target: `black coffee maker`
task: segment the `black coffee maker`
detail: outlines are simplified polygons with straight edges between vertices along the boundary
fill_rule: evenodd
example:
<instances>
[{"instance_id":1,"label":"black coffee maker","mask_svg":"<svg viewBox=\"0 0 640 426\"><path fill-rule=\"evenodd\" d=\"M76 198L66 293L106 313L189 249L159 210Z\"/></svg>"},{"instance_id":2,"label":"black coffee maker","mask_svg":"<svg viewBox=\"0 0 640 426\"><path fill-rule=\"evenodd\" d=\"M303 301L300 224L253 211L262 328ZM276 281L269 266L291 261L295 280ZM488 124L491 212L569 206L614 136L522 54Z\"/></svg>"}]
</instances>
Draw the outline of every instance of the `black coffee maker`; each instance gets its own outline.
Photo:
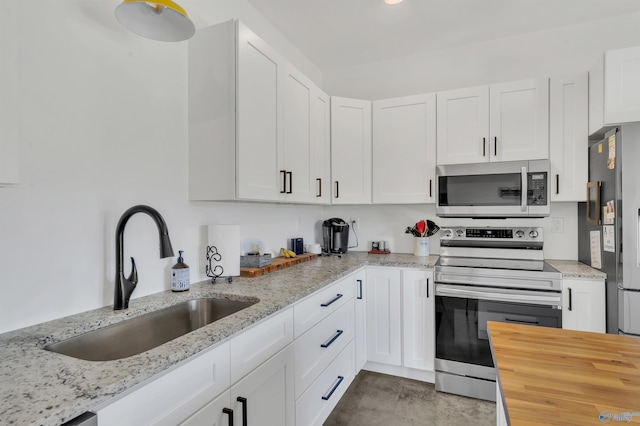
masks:
<instances>
[{"instance_id":1,"label":"black coffee maker","mask_svg":"<svg viewBox=\"0 0 640 426\"><path fill-rule=\"evenodd\" d=\"M346 253L348 248L349 226L343 219L337 218L334 218L323 221L323 252L326 254L339 254Z\"/></svg>"}]
</instances>

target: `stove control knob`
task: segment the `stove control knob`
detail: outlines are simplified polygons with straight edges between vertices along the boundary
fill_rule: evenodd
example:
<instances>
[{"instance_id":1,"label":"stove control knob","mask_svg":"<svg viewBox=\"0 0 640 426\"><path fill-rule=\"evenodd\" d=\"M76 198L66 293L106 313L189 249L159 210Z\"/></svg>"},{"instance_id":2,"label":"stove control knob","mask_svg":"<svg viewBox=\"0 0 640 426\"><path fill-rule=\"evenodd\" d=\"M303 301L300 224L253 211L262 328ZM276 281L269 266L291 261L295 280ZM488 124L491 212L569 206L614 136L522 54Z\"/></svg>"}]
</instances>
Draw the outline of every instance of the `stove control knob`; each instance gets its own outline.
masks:
<instances>
[{"instance_id":1,"label":"stove control knob","mask_svg":"<svg viewBox=\"0 0 640 426\"><path fill-rule=\"evenodd\" d=\"M464 231L461 229L457 229L456 232L456 236L461 237L464 235Z\"/></svg>"},{"instance_id":2,"label":"stove control knob","mask_svg":"<svg viewBox=\"0 0 640 426\"><path fill-rule=\"evenodd\" d=\"M452 231L449 229L445 229L443 232L444 237L451 237L452 235Z\"/></svg>"},{"instance_id":3,"label":"stove control knob","mask_svg":"<svg viewBox=\"0 0 640 426\"><path fill-rule=\"evenodd\" d=\"M531 230L529 234L530 237L533 238L537 238L539 234L538 235L538 231L534 230Z\"/></svg>"},{"instance_id":4,"label":"stove control knob","mask_svg":"<svg viewBox=\"0 0 640 426\"><path fill-rule=\"evenodd\" d=\"M515 232L517 238L523 238L525 234L523 230L517 230L516 233Z\"/></svg>"}]
</instances>

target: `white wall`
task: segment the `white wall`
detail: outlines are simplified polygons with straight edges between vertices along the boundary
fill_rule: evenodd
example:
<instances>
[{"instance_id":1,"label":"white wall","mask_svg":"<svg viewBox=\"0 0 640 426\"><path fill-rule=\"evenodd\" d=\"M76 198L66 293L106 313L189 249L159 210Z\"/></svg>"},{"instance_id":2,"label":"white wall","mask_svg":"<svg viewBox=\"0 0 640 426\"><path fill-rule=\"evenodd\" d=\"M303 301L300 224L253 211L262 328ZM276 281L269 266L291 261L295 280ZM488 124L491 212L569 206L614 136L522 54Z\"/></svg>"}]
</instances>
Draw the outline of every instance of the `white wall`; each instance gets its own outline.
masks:
<instances>
[{"instance_id":1,"label":"white wall","mask_svg":"<svg viewBox=\"0 0 640 426\"><path fill-rule=\"evenodd\" d=\"M13 188L0 188L0 333L9 330L111 304L114 278L115 225L122 212L134 204L149 204L160 211L167 222L175 251L185 250L185 261L192 266L192 281L204 279L204 250L207 224L232 223L241 225L241 238L261 238L275 250L293 236L319 241L319 221L329 217L361 217L361 250L369 249L362 244L376 238L390 240L394 252L411 252L412 240L402 232L421 218L434 218L433 206L387 206L321 207L250 203L221 203L187 201L186 43L157 43L126 32L112 17L119 0L88 1L2 0L0 7L0 26L5 24L1 8L10 4L19 10L15 39L0 39L0 60L6 60L5 49L18 43L16 98L0 94L0 101L17 108L15 126L20 138L21 185ZM320 85L319 72L276 31L242 0L183 0L199 27L238 16ZM156 227L145 215L135 215L128 224L125 235L125 256L136 256L140 281L133 298L169 289L169 269L176 259L158 259ZM548 236L548 257L573 259L577 257L574 204L553 206L553 215L565 218L565 234ZM381 95L374 87L383 87L390 96L402 95L395 84L382 79L364 92L346 93L350 78L338 89L339 76L331 74L331 92L373 99ZM420 87L421 76L415 74L403 91ZM483 64L469 64L471 71L485 76ZM374 66L368 80L385 74ZM439 71L441 78L451 71L444 62ZM499 73L499 78L510 79L516 75ZM540 52L531 52L531 57L539 58Z\"/></svg>"}]
</instances>

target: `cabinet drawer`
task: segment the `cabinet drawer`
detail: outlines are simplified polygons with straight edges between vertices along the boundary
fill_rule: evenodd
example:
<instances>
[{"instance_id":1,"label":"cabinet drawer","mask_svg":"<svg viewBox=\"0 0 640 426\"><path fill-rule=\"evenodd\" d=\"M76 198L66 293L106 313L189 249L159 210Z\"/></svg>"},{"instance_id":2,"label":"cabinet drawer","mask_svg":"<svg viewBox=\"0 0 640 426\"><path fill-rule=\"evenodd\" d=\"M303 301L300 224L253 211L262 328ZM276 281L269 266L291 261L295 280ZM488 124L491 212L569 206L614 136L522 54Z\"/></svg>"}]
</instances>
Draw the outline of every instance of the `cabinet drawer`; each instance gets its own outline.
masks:
<instances>
[{"instance_id":1,"label":"cabinet drawer","mask_svg":"<svg viewBox=\"0 0 640 426\"><path fill-rule=\"evenodd\" d=\"M241 334L230 341L231 366L231 384L235 383L243 377L293 341L293 309L286 309L286 310L266 319L262 321L252 328L242 332Z\"/></svg>"},{"instance_id":2,"label":"cabinet drawer","mask_svg":"<svg viewBox=\"0 0 640 426\"><path fill-rule=\"evenodd\" d=\"M300 396L305 390L332 361L348 343L352 341L354 336L354 306L351 300L317 324L303 335L295 340L295 376L296 380L295 385L296 398Z\"/></svg>"},{"instance_id":3,"label":"cabinet drawer","mask_svg":"<svg viewBox=\"0 0 640 426\"><path fill-rule=\"evenodd\" d=\"M347 346L298 400L296 404L296 425L321 425L326 419L345 392L355 376L355 346L353 340Z\"/></svg>"},{"instance_id":4,"label":"cabinet drawer","mask_svg":"<svg viewBox=\"0 0 640 426\"><path fill-rule=\"evenodd\" d=\"M99 425L137 426L142 424L149 425L176 425L208 402L214 397L230 387L229 364L229 344L225 343L202 355L198 356L147 384L146 384L103 408L97 411Z\"/></svg>"},{"instance_id":5,"label":"cabinet drawer","mask_svg":"<svg viewBox=\"0 0 640 426\"><path fill-rule=\"evenodd\" d=\"M337 309L348 301L353 298L354 293L354 289L351 275L315 293L308 298L296 304L294 308L295 326L295 337L297 338L329 314Z\"/></svg>"}]
</instances>

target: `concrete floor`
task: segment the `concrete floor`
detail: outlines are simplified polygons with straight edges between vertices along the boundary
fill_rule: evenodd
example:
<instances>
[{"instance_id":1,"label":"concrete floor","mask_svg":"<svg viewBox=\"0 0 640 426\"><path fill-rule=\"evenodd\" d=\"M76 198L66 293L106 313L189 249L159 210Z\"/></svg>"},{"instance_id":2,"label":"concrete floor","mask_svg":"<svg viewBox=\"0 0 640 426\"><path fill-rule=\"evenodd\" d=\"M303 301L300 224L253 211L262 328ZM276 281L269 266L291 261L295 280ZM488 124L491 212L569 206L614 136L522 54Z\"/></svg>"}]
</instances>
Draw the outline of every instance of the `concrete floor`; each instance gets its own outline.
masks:
<instances>
[{"instance_id":1,"label":"concrete floor","mask_svg":"<svg viewBox=\"0 0 640 426\"><path fill-rule=\"evenodd\" d=\"M323 426L380 426L429 425L448 426L467 425L482 426L496 424L495 403L444 393L436 392L433 384L397 377L362 370L356 377Z\"/></svg>"}]
</instances>

